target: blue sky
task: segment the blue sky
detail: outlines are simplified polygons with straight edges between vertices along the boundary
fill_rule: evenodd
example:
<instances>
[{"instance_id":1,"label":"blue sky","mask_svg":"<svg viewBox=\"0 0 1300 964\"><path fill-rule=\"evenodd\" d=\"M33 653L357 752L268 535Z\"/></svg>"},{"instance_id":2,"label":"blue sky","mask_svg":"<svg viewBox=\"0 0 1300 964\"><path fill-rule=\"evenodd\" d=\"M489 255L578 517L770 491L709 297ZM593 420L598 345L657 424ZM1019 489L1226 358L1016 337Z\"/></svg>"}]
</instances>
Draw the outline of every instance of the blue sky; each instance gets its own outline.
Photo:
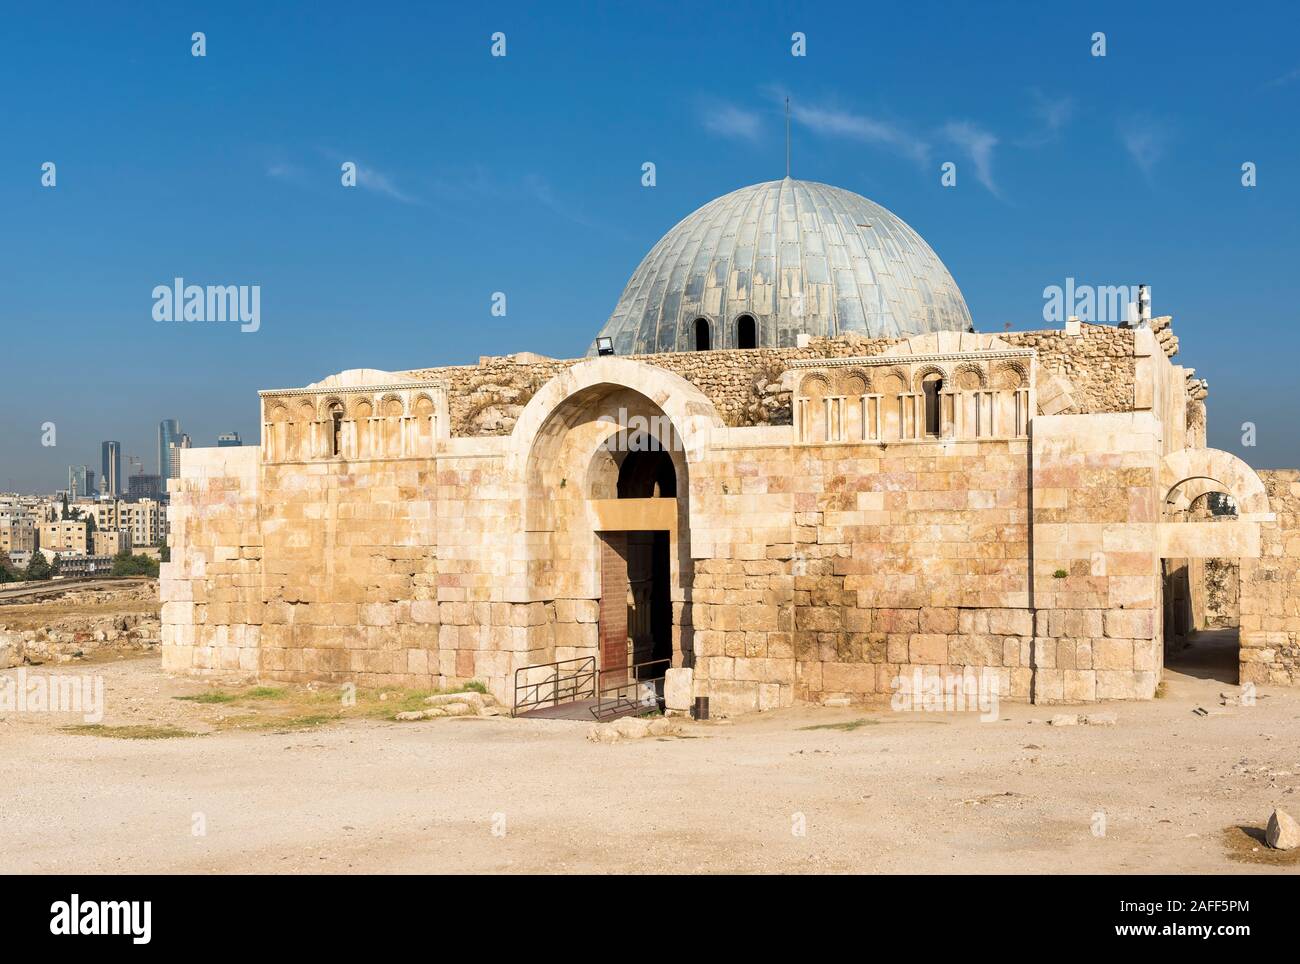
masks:
<instances>
[{"instance_id":1,"label":"blue sky","mask_svg":"<svg viewBox=\"0 0 1300 964\"><path fill-rule=\"evenodd\" d=\"M1293 411L1298 332L1300 21L1291 5L1263 3L1228 12L1219 4L662 4L186 4L29 4L8 14L0 45L0 309L6 348L5 416L0 425L0 489L49 490L65 485L68 463L98 465L100 440L114 438L154 472L157 420L174 416L201 446L228 429L257 440L257 389L301 385L347 367L406 369L526 349L560 357L582 354L641 257L671 225L713 196L784 174L783 92L795 100L793 174L862 192L913 224L950 267L982 331L1041 327L1045 285L1151 283L1155 314L1173 313L1185 363L1210 380L1210 441L1261 467L1300 465L1300 433ZM179 275L193 284L260 284L262 328L154 322L151 289ZM357 189L340 186L340 163L351 160L362 170ZM957 188L940 186L939 165L958 164ZM40 446L42 422L57 423L57 447ZM1240 424L1257 424L1257 448L1242 448ZM1258 187L1241 187L1241 164L1258 165ZM506 33L507 57L490 57L492 32ZM57 163L57 187L40 186L43 162ZM791 57L792 32L807 34L807 57ZM191 57L192 32L206 33L207 57ZM656 163L657 187L641 187L641 164ZM1094 31L1106 33L1107 57L1089 55ZM507 317L490 314L494 291L508 295Z\"/></svg>"}]
</instances>

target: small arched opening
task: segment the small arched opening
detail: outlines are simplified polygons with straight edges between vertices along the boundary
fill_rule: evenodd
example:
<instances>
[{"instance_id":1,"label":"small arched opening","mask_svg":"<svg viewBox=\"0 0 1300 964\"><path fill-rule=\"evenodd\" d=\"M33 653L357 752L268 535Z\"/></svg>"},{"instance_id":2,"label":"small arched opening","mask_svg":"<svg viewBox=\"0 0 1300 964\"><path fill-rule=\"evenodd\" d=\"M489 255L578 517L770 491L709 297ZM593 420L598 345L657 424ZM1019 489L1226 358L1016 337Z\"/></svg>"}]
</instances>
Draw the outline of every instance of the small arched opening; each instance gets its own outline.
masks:
<instances>
[{"instance_id":1,"label":"small arched opening","mask_svg":"<svg viewBox=\"0 0 1300 964\"><path fill-rule=\"evenodd\" d=\"M738 349L752 349L757 347L757 328L755 319L752 315L744 314L737 319L736 326L736 343Z\"/></svg>"},{"instance_id":2,"label":"small arched opening","mask_svg":"<svg viewBox=\"0 0 1300 964\"><path fill-rule=\"evenodd\" d=\"M335 402L329 406L330 426L330 452L332 457L339 457L342 453L343 446L342 435L342 427L344 415L344 410L341 403Z\"/></svg>"},{"instance_id":3,"label":"small arched opening","mask_svg":"<svg viewBox=\"0 0 1300 964\"><path fill-rule=\"evenodd\" d=\"M710 325L707 319L703 318L697 318L694 323L693 327L694 347L696 351L706 351L711 349L711 334Z\"/></svg>"},{"instance_id":4,"label":"small arched opening","mask_svg":"<svg viewBox=\"0 0 1300 964\"><path fill-rule=\"evenodd\" d=\"M939 373L930 373L922 380L922 387L924 404L925 434L932 437L939 437L941 428L941 411L940 404L943 379Z\"/></svg>"}]
</instances>

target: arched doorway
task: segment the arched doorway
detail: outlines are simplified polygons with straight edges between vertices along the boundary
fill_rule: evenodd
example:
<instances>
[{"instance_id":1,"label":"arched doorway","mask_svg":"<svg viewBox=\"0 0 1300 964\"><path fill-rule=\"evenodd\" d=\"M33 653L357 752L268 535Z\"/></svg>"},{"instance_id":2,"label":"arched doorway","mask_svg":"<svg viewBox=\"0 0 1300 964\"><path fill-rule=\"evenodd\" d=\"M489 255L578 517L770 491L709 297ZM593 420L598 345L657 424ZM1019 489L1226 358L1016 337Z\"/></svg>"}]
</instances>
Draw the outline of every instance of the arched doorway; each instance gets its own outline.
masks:
<instances>
[{"instance_id":1,"label":"arched doorway","mask_svg":"<svg viewBox=\"0 0 1300 964\"><path fill-rule=\"evenodd\" d=\"M1245 462L1225 451L1206 449L1183 449L1166 455L1161 463L1160 482L1164 496L1161 511L1161 633L1165 665L1178 672L1231 684L1242 681L1240 598L1260 552L1260 525L1273 520L1262 481ZM1222 598L1211 601L1210 594L1216 586Z\"/></svg>"},{"instance_id":2,"label":"arched doorway","mask_svg":"<svg viewBox=\"0 0 1300 964\"><path fill-rule=\"evenodd\" d=\"M694 348L698 351L706 351L711 349L711 331L709 321L704 318L697 318L694 323L693 328Z\"/></svg>"},{"instance_id":3,"label":"arched doorway","mask_svg":"<svg viewBox=\"0 0 1300 964\"><path fill-rule=\"evenodd\" d=\"M752 349L757 347L757 326L754 317L748 314L743 314L736 320L736 347L740 349Z\"/></svg>"},{"instance_id":4,"label":"arched doorway","mask_svg":"<svg viewBox=\"0 0 1300 964\"><path fill-rule=\"evenodd\" d=\"M689 463L685 444L672 417L646 395L623 385L603 383L577 390L559 402L537 429L526 467L525 525L529 546L530 596L554 604L558 620L544 654L557 660L595 657L603 675L652 661L675 666L694 665L690 604L693 570L689 548ZM591 614L568 623L569 612Z\"/></svg>"}]
</instances>

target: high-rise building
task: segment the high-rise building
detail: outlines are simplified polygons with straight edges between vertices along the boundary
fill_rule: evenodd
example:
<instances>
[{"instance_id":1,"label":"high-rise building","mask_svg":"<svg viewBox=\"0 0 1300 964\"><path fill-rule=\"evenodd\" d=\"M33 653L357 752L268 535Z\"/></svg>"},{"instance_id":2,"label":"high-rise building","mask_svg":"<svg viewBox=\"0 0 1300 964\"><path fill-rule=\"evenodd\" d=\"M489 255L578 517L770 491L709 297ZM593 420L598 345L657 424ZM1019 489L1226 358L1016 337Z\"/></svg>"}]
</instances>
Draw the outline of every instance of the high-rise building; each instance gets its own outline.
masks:
<instances>
[{"instance_id":1,"label":"high-rise building","mask_svg":"<svg viewBox=\"0 0 1300 964\"><path fill-rule=\"evenodd\" d=\"M164 419L159 423L158 442L158 475L165 479L172 477L170 468L171 462L170 450L173 443L177 441L180 433L178 420L172 419Z\"/></svg>"},{"instance_id":2,"label":"high-rise building","mask_svg":"<svg viewBox=\"0 0 1300 964\"><path fill-rule=\"evenodd\" d=\"M182 433L179 438L173 441L169 449L169 463L168 478L179 478L180 472L180 452L191 447L191 439L189 435Z\"/></svg>"},{"instance_id":3,"label":"high-rise building","mask_svg":"<svg viewBox=\"0 0 1300 964\"><path fill-rule=\"evenodd\" d=\"M70 498L81 498L93 496L95 473L85 465L71 465L68 470L68 490Z\"/></svg>"},{"instance_id":4,"label":"high-rise building","mask_svg":"<svg viewBox=\"0 0 1300 964\"><path fill-rule=\"evenodd\" d=\"M101 463L101 490L104 495L111 497L116 497L122 493L121 444L116 441L103 441L101 447L102 454Z\"/></svg>"},{"instance_id":5,"label":"high-rise building","mask_svg":"<svg viewBox=\"0 0 1300 964\"><path fill-rule=\"evenodd\" d=\"M161 499L164 495L164 479L157 474L148 474L138 473L128 478L128 496L132 501L146 498L153 499Z\"/></svg>"},{"instance_id":6,"label":"high-rise building","mask_svg":"<svg viewBox=\"0 0 1300 964\"><path fill-rule=\"evenodd\" d=\"M235 447L242 446L242 442L237 432L223 433L217 437L217 447Z\"/></svg>"}]
</instances>

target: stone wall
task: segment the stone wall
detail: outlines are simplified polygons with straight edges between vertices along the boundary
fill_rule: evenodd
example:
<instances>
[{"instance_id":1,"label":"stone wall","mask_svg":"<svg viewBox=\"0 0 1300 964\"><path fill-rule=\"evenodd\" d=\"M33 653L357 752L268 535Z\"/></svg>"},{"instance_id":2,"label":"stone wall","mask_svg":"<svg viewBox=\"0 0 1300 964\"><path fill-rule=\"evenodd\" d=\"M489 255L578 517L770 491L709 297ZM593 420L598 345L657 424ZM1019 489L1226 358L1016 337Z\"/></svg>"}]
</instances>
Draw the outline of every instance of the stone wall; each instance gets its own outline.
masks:
<instances>
[{"instance_id":1,"label":"stone wall","mask_svg":"<svg viewBox=\"0 0 1300 964\"><path fill-rule=\"evenodd\" d=\"M240 671L252 674L260 671L260 644L263 619L260 463L261 448L251 446L186 450L182 458L182 478L168 481L171 498L169 510L171 561L160 565L162 668L169 671Z\"/></svg>"},{"instance_id":2,"label":"stone wall","mask_svg":"<svg viewBox=\"0 0 1300 964\"><path fill-rule=\"evenodd\" d=\"M1061 376L1070 383L1076 407L1071 414L1132 411L1134 403L1135 366L1134 361L1134 330L1105 325L1081 324L1078 336L1059 330L1002 333L997 337L1015 347L1032 347L1038 352L1038 363L1047 372Z\"/></svg>"},{"instance_id":3,"label":"stone wall","mask_svg":"<svg viewBox=\"0 0 1300 964\"><path fill-rule=\"evenodd\" d=\"M1276 524L1261 526L1261 558L1242 560L1240 571L1240 613L1241 629L1240 682L1286 684L1300 683L1300 470L1260 470Z\"/></svg>"},{"instance_id":4,"label":"stone wall","mask_svg":"<svg viewBox=\"0 0 1300 964\"><path fill-rule=\"evenodd\" d=\"M1033 594L1030 604L1035 611L1034 666L1035 702L1152 698L1163 667L1162 634L1158 610L1160 561L1157 539L1160 424L1151 413L1128 414L1039 416L1033 422L1032 535Z\"/></svg>"},{"instance_id":5,"label":"stone wall","mask_svg":"<svg viewBox=\"0 0 1300 964\"><path fill-rule=\"evenodd\" d=\"M905 666L923 666L924 672L952 676L966 668L995 670L1001 694L1025 700L1030 694L1029 647L1034 619L1028 609L1028 442L1021 440L879 446L811 447L800 451L795 474L794 646L799 698L811 700L889 692Z\"/></svg>"}]
</instances>

